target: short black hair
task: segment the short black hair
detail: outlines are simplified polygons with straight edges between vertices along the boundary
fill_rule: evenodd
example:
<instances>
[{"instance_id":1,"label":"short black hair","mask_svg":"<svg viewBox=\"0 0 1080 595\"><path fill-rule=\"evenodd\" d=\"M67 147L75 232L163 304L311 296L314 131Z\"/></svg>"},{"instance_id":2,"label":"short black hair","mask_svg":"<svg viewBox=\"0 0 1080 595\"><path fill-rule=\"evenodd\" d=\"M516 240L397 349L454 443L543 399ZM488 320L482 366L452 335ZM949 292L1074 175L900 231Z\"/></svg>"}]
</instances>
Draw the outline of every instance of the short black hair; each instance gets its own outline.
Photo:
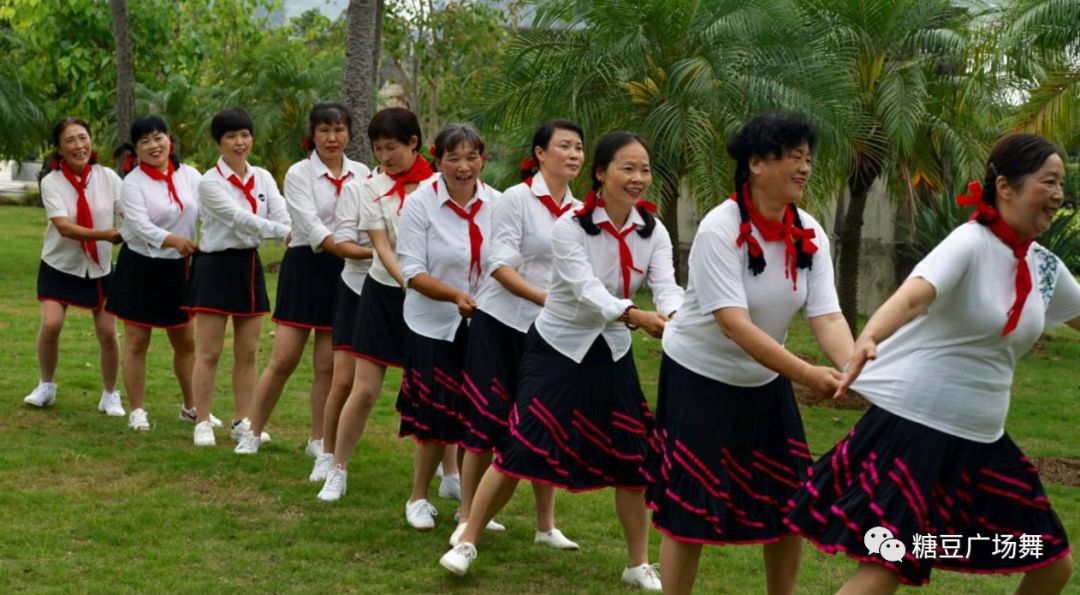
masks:
<instances>
[{"instance_id":1,"label":"short black hair","mask_svg":"<svg viewBox=\"0 0 1080 595\"><path fill-rule=\"evenodd\" d=\"M471 124L465 123L451 123L443 127L435 138L434 145L433 158L437 161L447 152L455 149L462 145L467 144L480 153L485 154L485 144L481 136Z\"/></svg>"},{"instance_id":2,"label":"short black hair","mask_svg":"<svg viewBox=\"0 0 1080 595\"><path fill-rule=\"evenodd\" d=\"M255 128L253 120L247 111L239 107L233 107L218 112L213 118L211 122L211 134L215 142L219 143L224 135L229 132L247 130L254 136Z\"/></svg>"},{"instance_id":3,"label":"short black hair","mask_svg":"<svg viewBox=\"0 0 1080 595\"><path fill-rule=\"evenodd\" d=\"M394 139L405 145L410 144L412 137L416 137L416 145L415 150L419 151L422 144L422 135L417 116L411 111L402 107L389 107L381 110L374 115L369 123L367 130L367 135L372 146L378 139Z\"/></svg>"},{"instance_id":4,"label":"short black hair","mask_svg":"<svg viewBox=\"0 0 1080 595\"><path fill-rule=\"evenodd\" d=\"M138 118L132 122L130 133L130 141L132 145L137 145L140 139L152 133L157 132L168 134L169 130L167 125L163 118L155 114L149 114Z\"/></svg>"},{"instance_id":5,"label":"short black hair","mask_svg":"<svg viewBox=\"0 0 1080 595\"><path fill-rule=\"evenodd\" d=\"M309 125L308 132L309 136L313 136L316 127L321 124L332 124L343 123L348 130L351 139L353 135L352 122L352 115L350 110L345 104L338 102L325 102L314 105L309 115Z\"/></svg>"}]
</instances>

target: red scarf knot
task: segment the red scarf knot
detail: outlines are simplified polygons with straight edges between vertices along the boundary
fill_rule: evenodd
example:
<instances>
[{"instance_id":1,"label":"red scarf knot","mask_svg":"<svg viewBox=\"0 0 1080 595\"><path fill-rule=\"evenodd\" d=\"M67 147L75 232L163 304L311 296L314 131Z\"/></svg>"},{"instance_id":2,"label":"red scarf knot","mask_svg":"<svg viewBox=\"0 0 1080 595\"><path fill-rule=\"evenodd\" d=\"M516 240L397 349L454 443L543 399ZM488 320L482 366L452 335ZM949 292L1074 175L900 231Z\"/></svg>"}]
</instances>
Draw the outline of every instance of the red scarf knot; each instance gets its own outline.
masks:
<instances>
[{"instance_id":1,"label":"red scarf knot","mask_svg":"<svg viewBox=\"0 0 1080 595\"><path fill-rule=\"evenodd\" d=\"M179 196L174 183L173 175L177 169L171 159L167 161L168 168L166 174L159 170L144 163L140 162L139 167L147 176L156 181L164 181L167 186L169 198L176 203L180 210L184 211L184 205Z\"/></svg>"},{"instance_id":2,"label":"red scarf knot","mask_svg":"<svg viewBox=\"0 0 1080 595\"><path fill-rule=\"evenodd\" d=\"M568 211L572 206L572 201L564 199L563 206L557 205L551 195L540 195L533 192L537 198L556 219L560 217ZM533 182L534 177L529 177L524 182L531 190Z\"/></svg>"},{"instance_id":3,"label":"red scarf knot","mask_svg":"<svg viewBox=\"0 0 1080 595\"><path fill-rule=\"evenodd\" d=\"M77 193L76 210L76 224L87 229L94 229L94 223L92 213L86 193L92 170L92 165L88 163L85 167L81 176L76 174L71 170L66 161L61 161L59 169L64 177L75 189ZM79 245L83 253L88 256L101 268L97 245L96 241L88 240L82 240Z\"/></svg>"},{"instance_id":4,"label":"red scarf knot","mask_svg":"<svg viewBox=\"0 0 1080 595\"><path fill-rule=\"evenodd\" d=\"M408 184L417 184L429 178L433 173L430 163L419 155L416 155L413 163L409 170L398 174L387 174L394 182L392 188L383 195L375 199L376 201L390 196L397 196L400 200L396 213L400 214L402 208L406 197L405 186Z\"/></svg>"},{"instance_id":5,"label":"red scarf knot","mask_svg":"<svg viewBox=\"0 0 1080 595\"><path fill-rule=\"evenodd\" d=\"M643 271L634 266L632 251L626 241L626 237L637 229L637 224L632 224L621 232L618 232L610 221L604 221L598 224L598 227L612 236L618 241L619 249L619 257L623 287L623 292L624 298L630 298L631 272L643 273Z\"/></svg>"},{"instance_id":6,"label":"red scarf knot","mask_svg":"<svg viewBox=\"0 0 1080 595\"><path fill-rule=\"evenodd\" d=\"M736 246L740 248L746 242L751 258L759 258L763 257L763 250L752 234L752 227L756 227L764 240L769 242L784 241L785 247L785 278L792 279L793 291L797 291L798 259L800 253L811 255L817 252L818 246L811 241L817 236L815 230L800 228L795 223L797 208L793 203L786 206L781 221L773 221L765 218L754 206L750 196L749 185L744 188L741 202L734 193L729 198L745 206L749 221L740 222L739 233L736 239ZM801 251L796 247L801 241Z\"/></svg>"},{"instance_id":7,"label":"red scarf knot","mask_svg":"<svg viewBox=\"0 0 1080 595\"><path fill-rule=\"evenodd\" d=\"M467 211L451 199L447 199L445 203L456 215L468 222L470 245L469 281L474 282L474 268L475 270L475 280L478 281L481 277L482 272L481 265L481 248L483 240L483 236L479 226L475 221L475 217L483 205L483 200L477 199Z\"/></svg>"},{"instance_id":8,"label":"red scarf knot","mask_svg":"<svg viewBox=\"0 0 1080 595\"><path fill-rule=\"evenodd\" d=\"M230 184L242 191L253 213L257 213L257 202L252 192L255 184L255 177L253 173L246 183L242 183L236 174L232 174L226 179ZM222 177L225 177L219 166L215 165L215 168Z\"/></svg>"},{"instance_id":9,"label":"red scarf knot","mask_svg":"<svg viewBox=\"0 0 1080 595\"><path fill-rule=\"evenodd\" d=\"M333 184L335 188L335 197L340 197L343 186L352 175L352 171L348 171L341 178L335 178L331 176L329 172L323 174L325 178Z\"/></svg>"}]
</instances>

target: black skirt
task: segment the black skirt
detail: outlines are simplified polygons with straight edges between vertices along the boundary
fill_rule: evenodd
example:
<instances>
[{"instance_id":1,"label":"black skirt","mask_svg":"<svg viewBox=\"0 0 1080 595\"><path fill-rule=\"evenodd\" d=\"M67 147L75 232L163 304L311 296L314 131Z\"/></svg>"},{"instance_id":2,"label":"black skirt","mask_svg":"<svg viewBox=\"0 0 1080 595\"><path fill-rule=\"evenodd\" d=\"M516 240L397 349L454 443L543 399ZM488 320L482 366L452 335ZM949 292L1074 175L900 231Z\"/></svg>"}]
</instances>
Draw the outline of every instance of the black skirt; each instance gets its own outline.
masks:
<instances>
[{"instance_id":1,"label":"black skirt","mask_svg":"<svg viewBox=\"0 0 1080 595\"><path fill-rule=\"evenodd\" d=\"M458 444L465 436L464 412L466 407L461 385L461 380L468 340L468 323L463 319L452 342L433 339L409 331L407 353L397 405L401 420L399 432L399 437L412 436L418 443L431 441L446 444Z\"/></svg>"},{"instance_id":2,"label":"black skirt","mask_svg":"<svg viewBox=\"0 0 1080 595\"><path fill-rule=\"evenodd\" d=\"M277 289L276 306L272 318L274 322L297 327L321 330L331 330L334 322L336 286L344 265L344 260L325 251L316 253L307 245L287 248L282 261Z\"/></svg>"},{"instance_id":3,"label":"black skirt","mask_svg":"<svg viewBox=\"0 0 1080 595\"><path fill-rule=\"evenodd\" d=\"M640 469L647 451L647 438L653 426L653 417L644 398L631 351L615 362L603 336L598 337L580 364L561 354L541 338L534 325L527 334L525 355L522 360L516 401L510 415L510 438L506 447L498 450L494 466L503 473L513 477L547 484L573 491L585 491L608 487L643 489L647 483Z\"/></svg>"},{"instance_id":4,"label":"black skirt","mask_svg":"<svg viewBox=\"0 0 1080 595\"><path fill-rule=\"evenodd\" d=\"M190 314L182 309L189 272L188 259L155 258L144 256L130 249L125 242L120 250L106 304L104 309L125 322L141 326L156 328L177 328L190 322Z\"/></svg>"},{"instance_id":5,"label":"black skirt","mask_svg":"<svg viewBox=\"0 0 1080 595\"><path fill-rule=\"evenodd\" d=\"M792 497L792 509L785 522L827 553L842 552L853 559L890 568L904 585L928 584L932 568L973 573L1013 573L1034 570L1058 560L1070 552L1065 530L1046 496L1036 468L1006 434L989 445L956 437L874 407L868 411L843 440L813 465L808 482ZM902 562L892 562L869 550L864 536L874 529L887 530L905 546ZM1040 553L1021 556L1024 540L1037 542ZM934 546L924 536L934 536Z\"/></svg>"},{"instance_id":6,"label":"black skirt","mask_svg":"<svg viewBox=\"0 0 1080 595\"><path fill-rule=\"evenodd\" d=\"M193 312L202 312L243 317L263 315L270 312L262 264L257 249L229 249L217 252L199 252L192 257L190 281L188 285L184 309Z\"/></svg>"},{"instance_id":7,"label":"black skirt","mask_svg":"<svg viewBox=\"0 0 1080 595\"><path fill-rule=\"evenodd\" d=\"M466 421L467 433L461 445L469 450L481 452L503 447L509 435L509 415L517 393L519 370L525 350L525 334L504 324L477 308L471 321L464 379L464 394L467 399Z\"/></svg>"},{"instance_id":8,"label":"black skirt","mask_svg":"<svg viewBox=\"0 0 1080 595\"><path fill-rule=\"evenodd\" d=\"M356 335L360 326L359 305L361 295L357 294L339 277L337 285L335 301L335 315L333 323L332 336L333 349L353 352L355 348Z\"/></svg>"},{"instance_id":9,"label":"black skirt","mask_svg":"<svg viewBox=\"0 0 1080 595\"><path fill-rule=\"evenodd\" d=\"M365 281L359 301L359 324L354 345L353 355L385 366L402 367L404 363L408 330L403 318L403 306L405 294L398 286L387 286L368 276Z\"/></svg>"},{"instance_id":10,"label":"black skirt","mask_svg":"<svg viewBox=\"0 0 1080 595\"><path fill-rule=\"evenodd\" d=\"M806 479L811 460L801 419L790 381L781 376L760 387L738 387L708 378L683 367L665 354L661 361L655 431L650 439L650 450L644 470L649 480L645 503L653 510L652 523L659 531L678 541L709 544L772 543L793 532L782 522L789 509L788 501Z\"/></svg>"},{"instance_id":11,"label":"black skirt","mask_svg":"<svg viewBox=\"0 0 1080 595\"><path fill-rule=\"evenodd\" d=\"M68 306L74 306L91 310L97 310L103 307L112 279L112 271L103 277L92 279L69 274L54 268L41 260L37 278L37 301L53 301Z\"/></svg>"}]
</instances>

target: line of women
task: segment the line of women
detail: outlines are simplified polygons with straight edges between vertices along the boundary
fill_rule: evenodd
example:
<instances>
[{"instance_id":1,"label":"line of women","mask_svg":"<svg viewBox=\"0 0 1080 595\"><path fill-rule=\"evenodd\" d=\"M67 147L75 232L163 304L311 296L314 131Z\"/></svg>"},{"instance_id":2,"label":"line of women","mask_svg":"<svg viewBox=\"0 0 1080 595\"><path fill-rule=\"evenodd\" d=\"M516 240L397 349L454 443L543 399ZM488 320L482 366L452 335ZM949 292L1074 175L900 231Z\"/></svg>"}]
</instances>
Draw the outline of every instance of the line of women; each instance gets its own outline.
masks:
<instances>
[{"instance_id":1,"label":"line of women","mask_svg":"<svg viewBox=\"0 0 1080 595\"><path fill-rule=\"evenodd\" d=\"M283 198L267 171L247 164L255 125L242 109L217 114L210 127L222 157L203 177L174 161L164 122L151 115L133 125L132 144L139 166L123 180L94 163L86 122L68 118L54 131L54 170L41 183L49 221L39 274L41 383L25 402L41 407L54 401L58 337L67 304L92 309L101 346L104 413L125 415L115 385L118 358L113 315L125 321L124 377L134 429L150 429L143 402L146 355L152 328L167 328L184 403L179 416L195 422L194 444L214 445L213 386L229 317L234 326L234 412L231 428L238 454L257 454L271 412L314 332L310 480L324 482L317 498L335 502L347 493L347 467L390 367L401 367L399 435L416 441L411 492L403 508L408 525L429 532L438 513L427 496L438 465L461 469L460 506L442 566L458 576L470 571L483 532L506 530L495 519L523 478L532 484L536 507L535 543L564 551L580 547L555 526L554 487L574 492L612 487L628 554L620 579L643 590L691 593L703 544L762 544L767 593L794 593L805 539L827 553L843 552L860 563L839 593L885 593L928 582L932 568L979 573L1025 572L1019 593L1060 593L1069 579L1072 561L1065 531L1047 499L1036 470L1003 430L1015 362L1047 327L1065 323L1080 330L1080 286L1058 258L1034 242L1064 201L1062 155L1040 136L1013 133L998 143L988 159L985 179L962 198L977 211L924 259L854 341L838 306L828 237L813 216L797 207L811 174L817 131L799 114L769 112L746 123L728 143L736 190L703 218L691 249L687 290L676 285L671 240L645 196L652 182L648 142L632 132L611 132L598 139L590 170L592 191L580 202L569 187L584 165L584 131L565 119L546 122L535 133L519 184L501 193L479 180L487 156L483 139L469 125L449 124L437 134L431 151L435 168L419 155L423 139L416 116L403 108L382 109L368 124L367 135L380 166L373 172L344 156L353 124L345 106L320 103L310 114L311 155L288 170ZM863 536L879 526L906 542L918 534L1038 534L1044 549L1039 559L1006 559L978 546L961 561L908 556L894 562L868 551ZM840 443L814 463L792 390L793 380L831 398L855 387L873 406ZM273 319L277 325L270 362L256 383L255 349L269 305L257 249L267 238L287 241ZM631 332L638 328L663 341L656 415L646 402L633 360ZM783 346L791 321L801 309L830 366L809 363ZM648 560L648 510L661 537L660 571ZM638 307L632 298L646 284L656 311ZM123 241L115 273L110 271L110 244ZM122 205L123 225L112 230L114 204ZM195 245L196 211L203 225Z\"/></svg>"}]
</instances>

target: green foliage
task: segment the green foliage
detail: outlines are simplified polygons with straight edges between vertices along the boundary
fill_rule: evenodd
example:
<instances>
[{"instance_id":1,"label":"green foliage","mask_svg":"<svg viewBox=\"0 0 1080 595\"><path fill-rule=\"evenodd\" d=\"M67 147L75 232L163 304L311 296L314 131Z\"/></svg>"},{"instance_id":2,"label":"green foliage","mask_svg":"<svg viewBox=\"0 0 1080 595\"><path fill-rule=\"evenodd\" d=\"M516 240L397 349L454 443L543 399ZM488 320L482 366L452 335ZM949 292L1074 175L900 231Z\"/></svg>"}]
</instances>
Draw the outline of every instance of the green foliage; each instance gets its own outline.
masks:
<instances>
[{"instance_id":1,"label":"green foliage","mask_svg":"<svg viewBox=\"0 0 1080 595\"><path fill-rule=\"evenodd\" d=\"M46 125L39 104L38 91L29 81L15 60L0 60L0 132L0 158L7 158L11 157L21 159L34 152L35 148L34 138L40 136ZM23 42L0 20L0 55L11 56L22 49Z\"/></svg>"}]
</instances>

